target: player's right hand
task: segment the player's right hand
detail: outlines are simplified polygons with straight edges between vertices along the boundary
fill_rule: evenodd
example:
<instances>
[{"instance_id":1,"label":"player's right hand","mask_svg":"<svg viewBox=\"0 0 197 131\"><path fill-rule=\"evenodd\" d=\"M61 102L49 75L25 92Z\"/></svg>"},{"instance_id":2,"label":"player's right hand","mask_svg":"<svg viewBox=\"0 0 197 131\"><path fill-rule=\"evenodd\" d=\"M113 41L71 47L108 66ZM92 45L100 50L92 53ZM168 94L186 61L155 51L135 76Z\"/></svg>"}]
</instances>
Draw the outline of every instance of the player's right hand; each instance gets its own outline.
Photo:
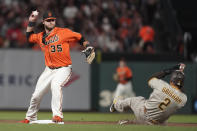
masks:
<instances>
[{"instance_id":1,"label":"player's right hand","mask_svg":"<svg viewBox=\"0 0 197 131\"><path fill-rule=\"evenodd\" d=\"M31 15L29 17L29 21L32 22L36 22L36 21L38 17L39 13L36 9L36 11L32 11Z\"/></svg>"}]
</instances>

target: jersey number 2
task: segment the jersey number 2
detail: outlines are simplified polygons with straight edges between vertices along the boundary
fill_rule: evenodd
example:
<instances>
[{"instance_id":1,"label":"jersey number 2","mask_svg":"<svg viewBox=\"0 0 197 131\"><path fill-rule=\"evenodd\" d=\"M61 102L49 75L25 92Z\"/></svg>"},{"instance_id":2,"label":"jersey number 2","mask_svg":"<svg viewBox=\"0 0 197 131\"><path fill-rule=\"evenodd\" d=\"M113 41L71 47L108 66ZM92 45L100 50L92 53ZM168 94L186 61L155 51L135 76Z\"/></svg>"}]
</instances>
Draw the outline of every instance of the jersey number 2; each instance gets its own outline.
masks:
<instances>
[{"instance_id":1,"label":"jersey number 2","mask_svg":"<svg viewBox=\"0 0 197 131\"><path fill-rule=\"evenodd\" d=\"M165 98L164 102L160 103L159 106L160 109L163 110L171 103L171 100L169 98Z\"/></svg>"},{"instance_id":2,"label":"jersey number 2","mask_svg":"<svg viewBox=\"0 0 197 131\"><path fill-rule=\"evenodd\" d=\"M62 48L61 45L54 46L56 45L51 45L51 52L57 52L55 51L60 52L62 52Z\"/></svg>"}]
</instances>

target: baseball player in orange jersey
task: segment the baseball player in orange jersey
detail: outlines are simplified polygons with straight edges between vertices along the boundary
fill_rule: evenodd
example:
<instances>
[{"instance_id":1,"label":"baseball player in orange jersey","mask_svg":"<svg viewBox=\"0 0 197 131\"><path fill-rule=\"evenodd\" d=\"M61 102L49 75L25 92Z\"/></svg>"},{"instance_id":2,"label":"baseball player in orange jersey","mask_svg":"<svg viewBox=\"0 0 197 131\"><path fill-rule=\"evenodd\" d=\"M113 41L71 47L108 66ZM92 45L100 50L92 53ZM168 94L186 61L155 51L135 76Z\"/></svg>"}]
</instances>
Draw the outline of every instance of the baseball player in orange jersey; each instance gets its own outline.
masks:
<instances>
[{"instance_id":1,"label":"baseball player in orange jersey","mask_svg":"<svg viewBox=\"0 0 197 131\"><path fill-rule=\"evenodd\" d=\"M153 90L153 91L150 96L147 100L143 97L139 96L140 97L133 97L122 100L118 98L114 100L113 105L114 103L113 109L114 107L113 111L117 111L122 112L126 110L126 109L130 109L134 111L135 118L134 122L136 123L143 124L148 124L152 125L157 124L166 124L167 119L174 113L185 105L187 101L187 97L186 94L182 92L184 81L184 73L183 73L185 66L185 64L180 64L171 68L163 70L160 72L153 74L149 79L148 84ZM171 75L170 83L168 83L161 79L167 75ZM120 124L123 124L129 122L127 121L120 121L119 125Z\"/></svg>"},{"instance_id":2,"label":"baseball player in orange jersey","mask_svg":"<svg viewBox=\"0 0 197 131\"><path fill-rule=\"evenodd\" d=\"M126 64L126 62L124 58L122 58L119 62L119 66L116 70L116 72L113 77L115 78L113 79L119 82L115 91L114 98L122 97L123 98L133 97L135 96L135 92L133 90L132 81L131 81L133 76L132 71ZM113 112L112 108L110 108L110 112Z\"/></svg>"},{"instance_id":3,"label":"baseball player in orange jersey","mask_svg":"<svg viewBox=\"0 0 197 131\"><path fill-rule=\"evenodd\" d=\"M85 51L89 50L94 51L92 46L89 45L89 42L84 39L80 33L74 32L69 29L56 27L56 18L54 12L48 11L43 15L43 19L44 31L37 34L33 32L36 20L37 20L39 12L33 11L29 18L29 23L26 30L27 38L30 43L34 43L39 44L44 54L45 58L45 63L46 67L44 71L39 78L34 92L32 96L28 110L26 114L26 118L20 123L28 123L37 120L37 114L41 100L44 94L46 94L51 88L52 95L51 106L53 114L52 122L62 122L63 117L62 110L62 103L63 97L62 92L62 88L68 81L71 75L72 69L72 63L69 51L69 43L74 42L78 42L85 47Z\"/></svg>"}]
</instances>

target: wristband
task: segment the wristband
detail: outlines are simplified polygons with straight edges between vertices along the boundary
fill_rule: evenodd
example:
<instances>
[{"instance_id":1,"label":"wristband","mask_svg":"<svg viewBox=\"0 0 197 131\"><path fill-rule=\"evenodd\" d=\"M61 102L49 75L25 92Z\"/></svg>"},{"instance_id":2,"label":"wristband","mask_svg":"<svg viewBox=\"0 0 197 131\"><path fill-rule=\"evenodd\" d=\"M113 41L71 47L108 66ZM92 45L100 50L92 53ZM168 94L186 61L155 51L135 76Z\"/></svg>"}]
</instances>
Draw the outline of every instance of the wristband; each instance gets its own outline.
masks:
<instances>
[{"instance_id":1,"label":"wristband","mask_svg":"<svg viewBox=\"0 0 197 131\"><path fill-rule=\"evenodd\" d=\"M29 22L28 25L30 27L34 27L36 24L36 22Z\"/></svg>"},{"instance_id":2,"label":"wristband","mask_svg":"<svg viewBox=\"0 0 197 131\"><path fill-rule=\"evenodd\" d=\"M90 46L89 42L88 44L86 44L85 48L89 47Z\"/></svg>"},{"instance_id":3,"label":"wristband","mask_svg":"<svg viewBox=\"0 0 197 131\"><path fill-rule=\"evenodd\" d=\"M85 42L84 36L83 38L82 36L79 42L80 45L83 45L83 42Z\"/></svg>"}]
</instances>

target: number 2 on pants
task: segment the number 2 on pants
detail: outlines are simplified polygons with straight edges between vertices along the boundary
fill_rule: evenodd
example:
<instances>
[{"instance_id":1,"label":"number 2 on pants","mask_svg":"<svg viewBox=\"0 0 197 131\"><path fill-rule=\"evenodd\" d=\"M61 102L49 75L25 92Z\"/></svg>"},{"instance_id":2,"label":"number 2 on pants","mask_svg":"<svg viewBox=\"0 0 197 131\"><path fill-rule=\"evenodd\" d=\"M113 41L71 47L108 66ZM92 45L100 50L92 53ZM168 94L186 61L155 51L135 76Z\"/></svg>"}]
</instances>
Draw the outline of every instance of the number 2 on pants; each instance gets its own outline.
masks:
<instances>
[{"instance_id":1,"label":"number 2 on pants","mask_svg":"<svg viewBox=\"0 0 197 131\"><path fill-rule=\"evenodd\" d=\"M160 103L159 106L160 109L163 110L171 103L171 100L169 98L165 98L164 102Z\"/></svg>"}]
</instances>

